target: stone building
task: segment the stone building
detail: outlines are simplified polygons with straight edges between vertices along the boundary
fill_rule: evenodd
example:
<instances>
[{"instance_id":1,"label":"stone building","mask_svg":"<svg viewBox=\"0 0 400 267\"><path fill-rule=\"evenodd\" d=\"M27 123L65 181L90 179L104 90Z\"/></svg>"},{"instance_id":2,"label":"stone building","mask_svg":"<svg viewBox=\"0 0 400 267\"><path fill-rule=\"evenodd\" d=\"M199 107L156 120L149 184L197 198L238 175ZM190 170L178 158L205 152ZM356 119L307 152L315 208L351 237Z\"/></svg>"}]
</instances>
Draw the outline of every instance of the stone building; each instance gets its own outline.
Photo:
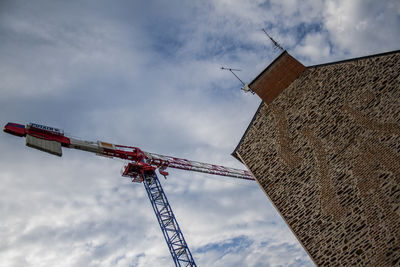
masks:
<instances>
[{"instance_id":1,"label":"stone building","mask_svg":"<svg viewBox=\"0 0 400 267\"><path fill-rule=\"evenodd\" d=\"M241 140L232 155L245 164L317 266L400 266L400 50L387 53L314 66L305 67L285 51L248 85L263 101Z\"/></svg>"}]
</instances>

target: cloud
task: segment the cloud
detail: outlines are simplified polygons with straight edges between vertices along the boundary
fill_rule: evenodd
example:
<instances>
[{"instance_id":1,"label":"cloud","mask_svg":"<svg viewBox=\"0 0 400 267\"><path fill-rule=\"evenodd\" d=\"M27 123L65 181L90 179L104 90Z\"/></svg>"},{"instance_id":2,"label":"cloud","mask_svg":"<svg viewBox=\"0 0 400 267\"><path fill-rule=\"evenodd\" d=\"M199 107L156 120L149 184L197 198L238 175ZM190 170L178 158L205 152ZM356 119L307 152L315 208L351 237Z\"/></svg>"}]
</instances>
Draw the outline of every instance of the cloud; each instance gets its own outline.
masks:
<instances>
[{"instance_id":1,"label":"cloud","mask_svg":"<svg viewBox=\"0 0 400 267\"><path fill-rule=\"evenodd\" d=\"M278 55L261 29L265 29L291 53L305 64L315 64L399 48L399 7L397 1L352 1L206 1L198 2L170 1L122 2L111 6L107 1L83 2L48 1L42 0L34 3L27 1L2 1L0 11L0 58L0 122L4 124L9 121L27 123L31 121L62 128L68 133L86 140L101 140L139 147L147 151L229 166L243 168L230 154L240 139L260 102L256 96L242 94L239 81L229 73L219 70L221 65L243 69L237 74L246 82L250 81ZM3 216L0 225L0 259L7 266L169 266L173 264L143 187L119 176L123 162L98 157L79 151L64 149L64 156L59 158L25 147L22 139L2 134L0 138L0 183L0 211ZM161 181L181 228L198 264L206 266L313 266L310 260L256 183L169 169L170 177Z\"/></svg>"},{"instance_id":2,"label":"cloud","mask_svg":"<svg viewBox=\"0 0 400 267\"><path fill-rule=\"evenodd\" d=\"M305 37L300 44L296 47L295 52L299 57L307 59L311 59L311 57L313 61L321 62L329 60L331 57L331 47L326 32L317 32L313 33L307 33Z\"/></svg>"},{"instance_id":3,"label":"cloud","mask_svg":"<svg viewBox=\"0 0 400 267\"><path fill-rule=\"evenodd\" d=\"M330 35L330 37L339 53L342 49L344 53L356 55L364 55L370 53L374 53L398 49L397 45L400 40L400 31L398 27L400 23L400 3L397 1L384 1L380 2L374 1L328 1L324 10L324 23Z\"/></svg>"}]
</instances>

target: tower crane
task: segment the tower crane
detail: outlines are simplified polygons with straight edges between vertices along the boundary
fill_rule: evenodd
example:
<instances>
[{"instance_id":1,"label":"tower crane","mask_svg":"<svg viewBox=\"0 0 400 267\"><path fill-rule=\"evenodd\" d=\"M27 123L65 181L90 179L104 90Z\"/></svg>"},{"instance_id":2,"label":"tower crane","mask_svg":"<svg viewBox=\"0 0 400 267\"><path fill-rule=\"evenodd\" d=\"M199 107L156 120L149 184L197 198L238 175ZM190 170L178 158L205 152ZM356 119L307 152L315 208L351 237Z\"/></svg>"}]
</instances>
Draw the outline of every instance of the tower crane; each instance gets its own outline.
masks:
<instances>
[{"instance_id":1,"label":"tower crane","mask_svg":"<svg viewBox=\"0 0 400 267\"><path fill-rule=\"evenodd\" d=\"M254 180L250 172L242 170L215 165L147 152L136 147L119 145L101 141L90 141L82 140L66 136L63 130L56 128L34 123L30 123L26 125L9 122L5 125L3 131L13 135L26 138L26 145L58 156L62 156L62 147L77 149L93 153L97 155L113 158L119 158L127 161L122 170L122 176L131 178L132 182L139 183L143 183L171 255L176 266L196 266L195 262L176 219L159 180L156 174L156 170L165 177L168 175L167 168L174 168L184 170L199 172L248 180Z\"/></svg>"}]
</instances>

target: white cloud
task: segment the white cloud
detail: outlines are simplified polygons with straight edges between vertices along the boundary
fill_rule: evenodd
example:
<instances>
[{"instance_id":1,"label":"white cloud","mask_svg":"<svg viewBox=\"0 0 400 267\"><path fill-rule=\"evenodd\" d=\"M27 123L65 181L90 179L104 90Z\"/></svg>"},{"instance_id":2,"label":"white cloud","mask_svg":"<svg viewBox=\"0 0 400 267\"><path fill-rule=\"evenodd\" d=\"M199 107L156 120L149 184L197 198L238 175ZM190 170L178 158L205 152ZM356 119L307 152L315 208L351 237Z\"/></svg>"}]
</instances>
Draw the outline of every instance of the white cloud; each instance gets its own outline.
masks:
<instances>
[{"instance_id":1,"label":"white cloud","mask_svg":"<svg viewBox=\"0 0 400 267\"><path fill-rule=\"evenodd\" d=\"M331 56L331 49L328 40L326 32L316 32L314 33L308 33L301 43L296 47L294 52L299 56L307 59L311 59L315 62L325 62L329 60Z\"/></svg>"},{"instance_id":2,"label":"white cloud","mask_svg":"<svg viewBox=\"0 0 400 267\"><path fill-rule=\"evenodd\" d=\"M344 1L338 0L326 2L326 6L324 10L324 23L330 35L330 38L334 44L338 54L344 52L353 55L364 55L398 49L398 44L400 41L400 32L399 28L400 22L400 2L395 0L377 1Z\"/></svg>"},{"instance_id":3,"label":"white cloud","mask_svg":"<svg viewBox=\"0 0 400 267\"><path fill-rule=\"evenodd\" d=\"M22 123L34 121L59 127L84 139L96 139L140 147L144 150L207 162L242 168L230 155L258 107L259 99L255 96L242 94L239 83L230 73L219 70L220 65L240 68L239 77L249 82L278 55L260 29L265 28L290 52L308 63L324 63L330 60L399 48L399 7L396 1L379 2L313 1L224 1L205 2L159 1L112 4L99 1L95 3L42 1L34 3L23 1L3 2L0 9L2 41L0 45L0 120L4 125L8 120ZM65 151L62 159L24 147L22 139L2 134L0 138L0 183L0 211L3 216L0 225L0 257L6 266L169 266L173 264L143 187L118 176L122 162L97 157L78 151ZM170 178L162 183L187 241L199 266L312 266L311 262L257 185L248 181L170 170Z\"/></svg>"}]
</instances>

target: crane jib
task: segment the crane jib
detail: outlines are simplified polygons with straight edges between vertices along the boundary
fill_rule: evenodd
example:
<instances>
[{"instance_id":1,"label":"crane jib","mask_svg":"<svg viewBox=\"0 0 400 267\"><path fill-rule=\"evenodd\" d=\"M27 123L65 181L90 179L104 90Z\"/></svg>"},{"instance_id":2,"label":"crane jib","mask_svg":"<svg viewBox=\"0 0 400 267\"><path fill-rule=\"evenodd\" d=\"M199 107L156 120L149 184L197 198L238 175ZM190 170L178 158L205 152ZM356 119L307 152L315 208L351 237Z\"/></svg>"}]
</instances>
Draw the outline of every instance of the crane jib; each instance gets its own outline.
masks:
<instances>
[{"instance_id":1,"label":"crane jib","mask_svg":"<svg viewBox=\"0 0 400 267\"><path fill-rule=\"evenodd\" d=\"M164 176L169 174L164 170L169 167L172 168L203 173L249 180L254 180L252 174L245 170L236 169L217 165L199 162L180 158L162 155L143 151L137 147L118 145L102 141L93 142L65 136L63 131L57 128L33 123L29 123L26 128L23 124L9 123L4 128L4 132L19 136L31 136L27 145L34 148L53 154L61 156L61 150L56 148L56 144L40 141L39 139L58 142L64 147L72 148L94 153L101 156L121 158L122 159L135 162L146 161L147 163L160 170Z\"/></svg>"}]
</instances>

